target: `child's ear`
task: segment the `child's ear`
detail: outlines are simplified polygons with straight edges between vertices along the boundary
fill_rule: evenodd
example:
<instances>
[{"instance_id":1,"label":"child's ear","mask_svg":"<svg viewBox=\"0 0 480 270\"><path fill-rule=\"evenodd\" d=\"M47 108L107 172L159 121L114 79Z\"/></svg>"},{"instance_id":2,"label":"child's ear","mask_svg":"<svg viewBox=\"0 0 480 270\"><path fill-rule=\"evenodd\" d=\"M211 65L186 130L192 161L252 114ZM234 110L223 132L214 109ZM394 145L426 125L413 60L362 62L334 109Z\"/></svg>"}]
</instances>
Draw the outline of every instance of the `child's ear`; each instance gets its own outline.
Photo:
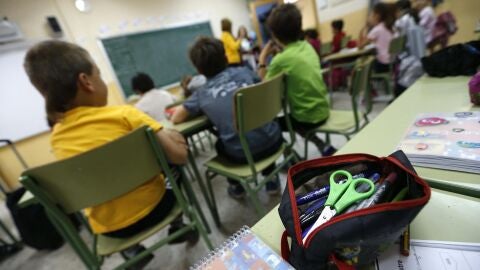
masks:
<instances>
[{"instance_id":1,"label":"child's ear","mask_svg":"<svg viewBox=\"0 0 480 270\"><path fill-rule=\"evenodd\" d=\"M77 85L78 89L89 92L94 92L94 87L91 81L90 76L85 73L80 73L78 76L77 81Z\"/></svg>"}]
</instances>

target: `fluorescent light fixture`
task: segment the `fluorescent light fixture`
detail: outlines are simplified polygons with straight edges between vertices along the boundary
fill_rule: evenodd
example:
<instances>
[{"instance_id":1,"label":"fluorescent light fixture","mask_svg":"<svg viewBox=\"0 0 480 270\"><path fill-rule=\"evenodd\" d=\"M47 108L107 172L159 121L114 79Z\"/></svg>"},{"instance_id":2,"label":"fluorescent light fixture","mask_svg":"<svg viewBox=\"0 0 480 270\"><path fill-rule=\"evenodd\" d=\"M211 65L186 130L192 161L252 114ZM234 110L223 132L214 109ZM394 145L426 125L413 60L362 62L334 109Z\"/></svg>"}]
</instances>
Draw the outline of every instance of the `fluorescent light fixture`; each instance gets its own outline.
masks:
<instances>
[{"instance_id":1,"label":"fluorescent light fixture","mask_svg":"<svg viewBox=\"0 0 480 270\"><path fill-rule=\"evenodd\" d=\"M85 13L90 11L91 9L91 5L89 1L90 0L75 0L74 5L75 3L75 6L78 11L83 12Z\"/></svg>"}]
</instances>

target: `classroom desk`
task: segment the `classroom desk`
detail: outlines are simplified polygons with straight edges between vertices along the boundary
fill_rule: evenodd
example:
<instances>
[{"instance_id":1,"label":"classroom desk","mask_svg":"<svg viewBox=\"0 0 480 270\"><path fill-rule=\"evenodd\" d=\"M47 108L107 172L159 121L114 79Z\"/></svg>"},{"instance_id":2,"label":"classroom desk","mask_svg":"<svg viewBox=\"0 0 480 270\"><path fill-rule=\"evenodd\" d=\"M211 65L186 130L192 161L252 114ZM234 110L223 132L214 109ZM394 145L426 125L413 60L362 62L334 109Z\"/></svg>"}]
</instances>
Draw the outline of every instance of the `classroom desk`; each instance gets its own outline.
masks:
<instances>
[{"instance_id":1,"label":"classroom desk","mask_svg":"<svg viewBox=\"0 0 480 270\"><path fill-rule=\"evenodd\" d=\"M430 200L411 224L411 239L461 242L480 243L480 235L478 232L478 224L480 224L480 215L476 214L480 212L480 199L440 190L432 189L432 195ZM280 242L284 227L280 219L277 206L252 227L252 231L264 241L269 246L275 251L280 254Z\"/></svg>"},{"instance_id":2,"label":"classroom desk","mask_svg":"<svg viewBox=\"0 0 480 270\"><path fill-rule=\"evenodd\" d=\"M349 51L343 52L341 51L337 53L329 55L323 58L322 61L331 62L335 62L342 61L342 62L350 60L355 60L355 59L366 55L370 55L375 53L375 48L372 47L370 48L359 49L355 51Z\"/></svg>"},{"instance_id":3,"label":"classroom desk","mask_svg":"<svg viewBox=\"0 0 480 270\"><path fill-rule=\"evenodd\" d=\"M385 156L395 151L397 144L403 137L407 129L413 122L417 114L424 112L449 112L479 110L479 108L471 105L468 96L467 87L468 77L455 77L442 79L423 77L418 81L343 147L337 154L342 154L359 152L368 153L380 156ZM411 225L412 239L466 242L480 242L480 235L478 231L480 204L480 199L438 189L432 189L432 196L430 200ZM280 239L284 229L278 214L278 207L276 207L251 228L264 242L280 254ZM464 186L475 189L480 189L480 177L474 174L417 167L417 172L424 178L428 180Z\"/></svg>"},{"instance_id":4,"label":"classroom desk","mask_svg":"<svg viewBox=\"0 0 480 270\"><path fill-rule=\"evenodd\" d=\"M175 125L169 121L165 120L160 123L166 128L170 128L176 130L180 133L187 138L207 129L212 126L211 123L206 116L199 116L182 123L177 124ZM205 201L209 205L209 209L212 209L213 200L208 196L208 194L205 183L199 170L196 164L195 159L193 154L189 148L188 155L188 160L193 172L194 176L197 180L203 196ZM202 218L207 228L207 231L210 232L209 226L202 214L201 218ZM211 211L212 218L214 215Z\"/></svg>"},{"instance_id":5,"label":"classroom desk","mask_svg":"<svg viewBox=\"0 0 480 270\"><path fill-rule=\"evenodd\" d=\"M174 129L181 133L186 137L192 136L193 135L210 127L211 123L210 122L206 116L199 116L188 121L181 123L175 125L169 121L161 121L161 123L164 127Z\"/></svg>"},{"instance_id":6,"label":"classroom desk","mask_svg":"<svg viewBox=\"0 0 480 270\"><path fill-rule=\"evenodd\" d=\"M467 85L469 77L461 77L437 78L423 77L419 80L381 113L378 117L368 125L343 147L336 154L357 153L367 153L379 156L386 156L395 151L398 144L404 137L408 127L412 125L414 120L418 114L425 112L446 112L469 111L479 111L480 107L474 107L470 102ZM444 189L445 187L459 189L459 193L467 194L480 198L480 176L477 174L429 168L415 167L417 173L434 187ZM437 186L440 184L445 185L444 187Z\"/></svg>"}]
</instances>

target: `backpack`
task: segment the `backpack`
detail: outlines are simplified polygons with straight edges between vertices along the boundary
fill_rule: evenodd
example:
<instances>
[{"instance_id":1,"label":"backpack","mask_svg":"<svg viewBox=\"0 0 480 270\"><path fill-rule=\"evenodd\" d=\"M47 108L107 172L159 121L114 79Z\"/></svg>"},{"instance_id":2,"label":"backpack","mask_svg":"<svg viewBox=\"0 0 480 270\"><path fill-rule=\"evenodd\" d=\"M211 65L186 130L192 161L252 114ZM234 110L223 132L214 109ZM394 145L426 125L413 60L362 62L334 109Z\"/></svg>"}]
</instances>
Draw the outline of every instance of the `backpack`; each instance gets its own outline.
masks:
<instances>
[{"instance_id":1,"label":"backpack","mask_svg":"<svg viewBox=\"0 0 480 270\"><path fill-rule=\"evenodd\" d=\"M429 76L435 77L458 76L462 75L471 76L477 72L477 69L480 65L480 41L473 41L466 43L453 45L434 53L428 57L422 58L422 64L424 69Z\"/></svg>"},{"instance_id":2,"label":"backpack","mask_svg":"<svg viewBox=\"0 0 480 270\"><path fill-rule=\"evenodd\" d=\"M6 194L6 203L7 207L10 211L13 220L20 234L23 243L33 248L40 250L46 249L47 250L53 250L59 248L64 244L64 240L55 228L48 218L43 206L37 203L23 207L19 207L18 203L26 191L23 187Z\"/></svg>"}]
</instances>

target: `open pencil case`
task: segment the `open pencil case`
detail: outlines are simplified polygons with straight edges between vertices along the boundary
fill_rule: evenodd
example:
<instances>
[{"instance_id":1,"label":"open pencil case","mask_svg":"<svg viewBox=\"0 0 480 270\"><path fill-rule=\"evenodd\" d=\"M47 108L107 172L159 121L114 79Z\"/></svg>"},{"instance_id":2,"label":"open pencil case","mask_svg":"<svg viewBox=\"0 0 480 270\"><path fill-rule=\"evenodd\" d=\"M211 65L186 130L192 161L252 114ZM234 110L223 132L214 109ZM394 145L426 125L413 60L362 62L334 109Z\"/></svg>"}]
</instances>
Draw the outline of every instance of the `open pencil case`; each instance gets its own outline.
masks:
<instances>
[{"instance_id":1,"label":"open pencil case","mask_svg":"<svg viewBox=\"0 0 480 270\"><path fill-rule=\"evenodd\" d=\"M310 160L301 162L289 168L288 174L287 185L282 197L279 209L279 215L286 229L282 237L282 257L289 262L297 269L354 269L359 266L371 264L381 252L387 248L399 238L430 198L430 188L426 182L417 175L412 166L403 152L398 151L388 157L378 157L367 154L348 154ZM354 205L349 213L340 212L321 226L314 228L306 238L304 237L307 227L300 220L309 205L297 205L297 198L301 195L329 185L330 175L339 170L346 170L352 175L372 173L377 173L377 188L391 175L395 175L396 179L382 195L383 200L367 208L354 210ZM290 245L287 238L291 238Z\"/></svg>"}]
</instances>

